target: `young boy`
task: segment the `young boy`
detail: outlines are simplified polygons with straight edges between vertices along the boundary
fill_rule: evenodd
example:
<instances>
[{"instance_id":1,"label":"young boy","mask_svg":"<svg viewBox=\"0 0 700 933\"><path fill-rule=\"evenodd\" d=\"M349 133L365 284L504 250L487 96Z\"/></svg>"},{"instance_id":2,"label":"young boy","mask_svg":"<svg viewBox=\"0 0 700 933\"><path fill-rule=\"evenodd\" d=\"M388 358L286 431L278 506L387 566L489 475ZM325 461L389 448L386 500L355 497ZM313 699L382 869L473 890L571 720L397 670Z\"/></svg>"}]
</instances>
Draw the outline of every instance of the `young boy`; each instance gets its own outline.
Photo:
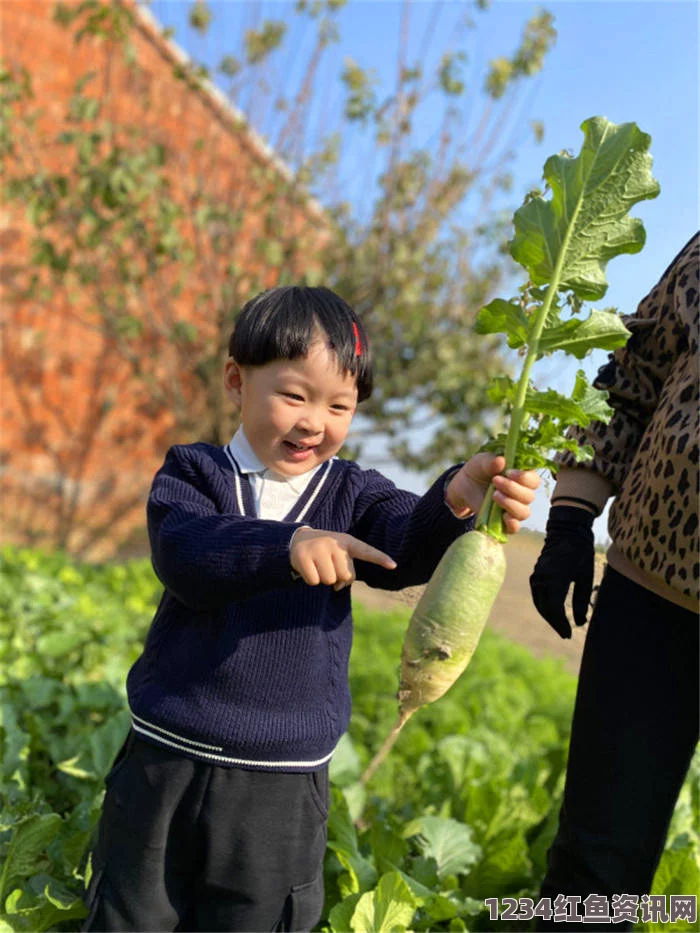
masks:
<instances>
[{"instance_id":1,"label":"young boy","mask_svg":"<svg viewBox=\"0 0 700 933\"><path fill-rule=\"evenodd\" d=\"M181 930L224 931L310 930L321 916L328 802L328 762L351 717L347 669L352 635L350 585L356 577L375 587L398 589L427 581L449 543L470 528L490 481L511 534L527 516L540 478L532 471L503 476L504 458L481 453L443 474L422 497L400 490L378 473L337 457L359 403L370 395L372 384L370 351L363 326L350 307L329 289L286 287L265 292L245 305L233 331L224 379L227 395L241 410L241 426L225 448L202 443L172 447L155 477L147 507L153 566L165 589L141 654L128 675L127 688L133 728L108 777L84 930Z\"/></svg>"}]
</instances>

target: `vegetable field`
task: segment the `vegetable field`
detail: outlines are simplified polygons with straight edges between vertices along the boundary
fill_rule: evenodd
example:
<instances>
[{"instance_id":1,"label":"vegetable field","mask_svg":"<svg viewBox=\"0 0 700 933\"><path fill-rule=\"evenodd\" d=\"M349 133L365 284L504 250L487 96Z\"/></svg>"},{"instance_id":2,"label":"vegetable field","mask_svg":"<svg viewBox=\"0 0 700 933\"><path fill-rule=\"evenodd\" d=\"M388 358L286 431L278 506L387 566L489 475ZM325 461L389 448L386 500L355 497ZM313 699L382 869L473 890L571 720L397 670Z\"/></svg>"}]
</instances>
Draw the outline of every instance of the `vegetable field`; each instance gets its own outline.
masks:
<instances>
[{"instance_id":1,"label":"vegetable field","mask_svg":"<svg viewBox=\"0 0 700 933\"><path fill-rule=\"evenodd\" d=\"M319 929L331 931L482 930L490 928L484 898L536 896L560 801L575 681L558 662L536 658L487 629L468 671L444 698L419 712L401 734L391 755L366 787L358 779L395 718L397 673L403 635L411 610L400 606L387 613L358 608L351 671L354 713L350 730L332 762L332 803L326 871L326 905ZM146 560L103 566L80 565L63 556L7 548L0 554L0 795L0 930L78 930L85 910L80 896L88 869L87 850L102 800L102 781L128 727L123 688L124 675L138 653L161 589ZM700 890L700 759L697 755L676 811L652 893L695 894ZM507 929L529 929L532 922L512 921ZM689 930L688 923L662 927Z\"/></svg>"}]
</instances>

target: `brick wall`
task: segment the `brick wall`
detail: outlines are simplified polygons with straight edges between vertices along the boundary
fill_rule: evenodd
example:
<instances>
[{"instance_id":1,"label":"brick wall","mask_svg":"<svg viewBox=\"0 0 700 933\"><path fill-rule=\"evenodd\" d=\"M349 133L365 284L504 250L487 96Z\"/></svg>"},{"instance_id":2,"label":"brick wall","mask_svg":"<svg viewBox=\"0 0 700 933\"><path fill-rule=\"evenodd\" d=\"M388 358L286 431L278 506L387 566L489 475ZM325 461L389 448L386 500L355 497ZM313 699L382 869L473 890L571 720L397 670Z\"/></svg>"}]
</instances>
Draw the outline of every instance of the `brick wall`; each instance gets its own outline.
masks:
<instances>
[{"instance_id":1,"label":"brick wall","mask_svg":"<svg viewBox=\"0 0 700 933\"><path fill-rule=\"evenodd\" d=\"M31 300L17 301L15 288L27 280L32 229L22 209L8 201L2 204L0 219L0 285L3 303L3 351L0 363L1 461L0 465L1 531L4 540L66 548L90 558L108 557L130 540L143 540L145 498L154 472L170 443L198 440L196 426L184 436L172 411L154 402L115 343L106 336L93 307L94 292L70 290L47 281L43 294ZM92 70L96 76L89 86L116 127L137 126L166 148L173 195L185 204L204 189L223 203L245 208L245 219L236 243L235 263L268 287L275 284L276 272L265 268L253 247L262 222L255 205L270 179L290 185L285 168L211 87L195 88L174 76L181 52L162 37L157 23L138 9L132 38L137 68L129 68L120 51L99 38L86 37L76 45L71 32L54 21L51 0L12 0L0 4L1 57L12 67L24 66L31 73L36 104L42 111L31 140L14 165L18 172L30 164L58 171L65 156L54 143L77 79ZM191 320L207 338L214 340L216 303L202 298L212 293L210 277L219 289L226 276L226 256L195 264L178 299L159 307L163 282L145 283L142 295L134 296L135 313L168 314L171 320ZM275 208L300 257L313 256L328 230L317 204L292 197L279 192ZM201 410L202 393L187 375L187 357L156 337L143 344L143 353L164 382L177 380L179 394L195 416ZM295 267L301 273L306 259L300 258Z\"/></svg>"}]
</instances>

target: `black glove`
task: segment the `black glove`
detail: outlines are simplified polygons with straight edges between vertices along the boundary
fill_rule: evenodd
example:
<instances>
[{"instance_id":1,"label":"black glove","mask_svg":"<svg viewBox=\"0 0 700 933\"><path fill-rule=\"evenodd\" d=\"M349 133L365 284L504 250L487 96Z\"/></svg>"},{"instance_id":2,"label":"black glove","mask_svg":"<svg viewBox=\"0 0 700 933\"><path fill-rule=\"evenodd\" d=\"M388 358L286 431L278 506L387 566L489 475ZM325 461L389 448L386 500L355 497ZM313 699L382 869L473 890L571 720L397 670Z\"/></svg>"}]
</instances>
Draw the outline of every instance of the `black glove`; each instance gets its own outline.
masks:
<instances>
[{"instance_id":1,"label":"black glove","mask_svg":"<svg viewBox=\"0 0 700 933\"><path fill-rule=\"evenodd\" d=\"M562 638L571 638L572 631L570 622L565 613L564 603L572 581L574 585L572 604L575 623L579 626L584 625L592 591L594 574L594 537L592 528L595 516L586 509L564 505L551 507L547 524L544 546L530 579L530 585L533 601L538 612Z\"/></svg>"}]
</instances>

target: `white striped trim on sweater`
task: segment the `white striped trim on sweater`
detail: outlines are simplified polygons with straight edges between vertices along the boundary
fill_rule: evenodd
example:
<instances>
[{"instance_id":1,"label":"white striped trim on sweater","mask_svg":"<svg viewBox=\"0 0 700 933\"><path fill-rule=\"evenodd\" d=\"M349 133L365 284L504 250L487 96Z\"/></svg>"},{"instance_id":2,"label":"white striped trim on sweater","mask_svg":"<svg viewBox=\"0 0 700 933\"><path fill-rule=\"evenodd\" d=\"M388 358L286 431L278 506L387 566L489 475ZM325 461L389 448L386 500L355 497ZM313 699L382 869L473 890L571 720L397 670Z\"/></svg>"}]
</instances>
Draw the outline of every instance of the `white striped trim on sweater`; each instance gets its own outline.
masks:
<instances>
[{"instance_id":1,"label":"white striped trim on sweater","mask_svg":"<svg viewBox=\"0 0 700 933\"><path fill-rule=\"evenodd\" d=\"M241 485L238 466L229 449L228 445L225 445L224 451L233 468L237 502L239 511L242 516L246 514L243 501Z\"/></svg>"},{"instance_id":2,"label":"white striped trim on sweater","mask_svg":"<svg viewBox=\"0 0 700 933\"><path fill-rule=\"evenodd\" d=\"M135 731L160 743L203 759L221 762L232 765L257 766L263 769L292 768L315 768L327 763L331 758L335 749L322 758L315 760L288 760L274 761L240 758L201 751L202 747L222 751L221 747L211 746L188 739L154 725L132 714L132 725ZM178 741L166 740L165 735L170 736Z\"/></svg>"},{"instance_id":3,"label":"white striped trim on sweater","mask_svg":"<svg viewBox=\"0 0 700 933\"><path fill-rule=\"evenodd\" d=\"M313 492L299 514L294 520L295 523L301 521L310 509L330 475L332 463L338 457L333 457L321 465L322 472L317 485ZM223 448L227 457L233 468L237 503L241 515L246 515L242 491L241 475L239 467L229 448L229 444ZM298 496L297 501L305 495L306 489ZM294 507L291 508L289 514L293 512Z\"/></svg>"},{"instance_id":4,"label":"white striped trim on sweater","mask_svg":"<svg viewBox=\"0 0 700 933\"><path fill-rule=\"evenodd\" d=\"M301 522L301 521L307 513L313 503L324 485L331 471L331 461L326 461L326 468L324 473L321 477L316 488L298 516L295 520L297 522Z\"/></svg>"},{"instance_id":5,"label":"white striped trim on sweater","mask_svg":"<svg viewBox=\"0 0 700 933\"><path fill-rule=\"evenodd\" d=\"M173 738L189 744L213 751L223 751L223 747L210 745L198 742L184 738L161 727L155 725L137 716L131 712L134 728L140 731L137 723L162 733Z\"/></svg>"}]
</instances>

